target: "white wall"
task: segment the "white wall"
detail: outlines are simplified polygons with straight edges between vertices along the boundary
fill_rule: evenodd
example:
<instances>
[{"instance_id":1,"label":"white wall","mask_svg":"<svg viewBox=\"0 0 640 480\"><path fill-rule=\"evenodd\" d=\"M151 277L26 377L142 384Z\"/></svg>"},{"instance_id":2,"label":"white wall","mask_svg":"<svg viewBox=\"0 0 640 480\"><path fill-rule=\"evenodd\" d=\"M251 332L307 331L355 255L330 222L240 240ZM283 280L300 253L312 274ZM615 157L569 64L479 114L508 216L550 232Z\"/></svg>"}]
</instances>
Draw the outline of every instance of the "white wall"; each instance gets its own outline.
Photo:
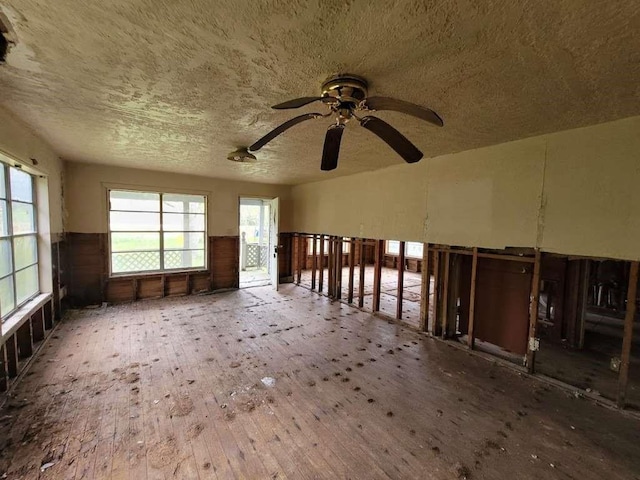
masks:
<instances>
[{"instance_id":1,"label":"white wall","mask_svg":"<svg viewBox=\"0 0 640 480\"><path fill-rule=\"evenodd\" d=\"M70 214L67 231L79 233L103 233L108 231L106 193L106 187L143 189L159 191L192 192L208 195L208 236L239 236L239 196L251 196L268 198L280 197L280 231L291 231L291 210L290 187L286 186L239 182L203 177L89 164L67 162L67 202Z\"/></svg>"},{"instance_id":2,"label":"white wall","mask_svg":"<svg viewBox=\"0 0 640 480\"><path fill-rule=\"evenodd\" d=\"M25 166L25 170L39 175L46 176L46 182L48 186L48 199L50 215L49 222L50 233L55 234L64 232L64 207L63 200L64 164L49 145L49 144L37 135L27 126L5 109L0 108L0 153ZM31 159L35 159L39 163L35 166Z\"/></svg>"},{"instance_id":3,"label":"white wall","mask_svg":"<svg viewBox=\"0 0 640 480\"><path fill-rule=\"evenodd\" d=\"M295 231L493 248L513 246L538 247L549 252L640 260L640 116L614 122L541 136L424 160L415 165L399 165L378 171L293 187L293 227Z\"/></svg>"}]
</instances>

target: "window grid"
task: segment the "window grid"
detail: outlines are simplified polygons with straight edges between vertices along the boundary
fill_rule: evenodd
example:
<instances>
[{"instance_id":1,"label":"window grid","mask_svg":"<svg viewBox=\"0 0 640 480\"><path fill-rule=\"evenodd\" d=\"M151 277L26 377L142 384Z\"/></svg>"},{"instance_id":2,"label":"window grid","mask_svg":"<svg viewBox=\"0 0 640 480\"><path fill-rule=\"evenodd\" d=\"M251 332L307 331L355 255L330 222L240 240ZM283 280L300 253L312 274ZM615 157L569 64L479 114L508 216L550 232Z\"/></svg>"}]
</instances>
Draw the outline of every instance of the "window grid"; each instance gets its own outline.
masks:
<instances>
[{"instance_id":1,"label":"window grid","mask_svg":"<svg viewBox=\"0 0 640 480\"><path fill-rule=\"evenodd\" d=\"M29 294L18 302L18 284L16 280L17 275L35 266L36 268L36 278L38 278L37 220L36 216L37 212L36 195L33 176L19 169L0 162L0 168L3 172L4 190L4 196L0 195L0 202L5 202L6 226L6 235L0 234L0 241L4 240L9 242L10 258L10 266L9 273L0 276L0 282L9 278L11 279L12 287L11 292L13 307L6 312L0 304L1 318L2 322L39 293L39 283L35 292ZM12 198L11 189L11 173L12 169L28 175L30 180L31 198L31 202ZM19 204L31 206L32 211L32 220L31 231L15 234L13 223L13 204ZM33 237L35 241L35 253L33 261L16 269L16 239Z\"/></svg>"},{"instance_id":2,"label":"window grid","mask_svg":"<svg viewBox=\"0 0 640 480\"><path fill-rule=\"evenodd\" d=\"M422 258L423 244L419 242L405 242L405 257L410 258ZM385 243L385 254L390 255L399 255L400 251L400 241L391 240L387 240Z\"/></svg>"},{"instance_id":3,"label":"window grid","mask_svg":"<svg viewBox=\"0 0 640 480\"><path fill-rule=\"evenodd\" d=\"M161 272L175 272L200 270L206 268L207 252L206 244L207 238L206 232L207 220L207 200L206 196L200 195L192 195L203 198L204 204L204 213L181 212L182 215L198 215L203 217L204 221L204 230L164 230L164 192L135 191L141 193L151 193L159 195L159 211L139 210L111 209L111 191L124 192L127 190L108 190L109 200L109 232L110 266L111 275L118 276L122 276L140 274L151 274ZM159 217L159 230L129 230L112 230L110 214L113 212L134 213L158 213ZM123 253L135 253L139 254L150 253L159 253L159 269L145 270L132 270L113 272L113 255ZM158 233L159 237L159 249L124 250L113 251L113 233L124 234ZM196 233L203 234L204 238L203 248L172 248L165 249L165 240L164 238L166 233ZM196 252L203 251L203 265L192 267L165 268L165 254L168 252ZM166 212L169 213L178 213L176 212Z\"/></svg>"}]
</instances>

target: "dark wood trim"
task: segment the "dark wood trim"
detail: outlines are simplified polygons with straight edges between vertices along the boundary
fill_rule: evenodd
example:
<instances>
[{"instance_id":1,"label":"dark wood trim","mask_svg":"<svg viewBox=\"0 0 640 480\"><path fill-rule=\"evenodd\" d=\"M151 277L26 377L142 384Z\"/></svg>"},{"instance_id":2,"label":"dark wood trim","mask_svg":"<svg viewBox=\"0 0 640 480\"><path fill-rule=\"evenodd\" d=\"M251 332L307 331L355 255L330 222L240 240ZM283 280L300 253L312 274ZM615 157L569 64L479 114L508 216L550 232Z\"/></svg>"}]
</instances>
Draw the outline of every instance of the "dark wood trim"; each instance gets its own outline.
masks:
<instances>
[{"instance_id":1,"label":"dark wood trim","mask_svg":"<svg viewBox=\"0 0 640 480\"><path fill-rule=\"evenodd\" d=\"M633 333L634 322L636 310L636 303L638 280L638 273L639 265L638 261L631 262L628 282L627 301L624 323L624 328L618 386L617 403L620 408L624 408L626 404L626 396L629 372L630 357L631 353Z\"/></svg>"}]
</instances>

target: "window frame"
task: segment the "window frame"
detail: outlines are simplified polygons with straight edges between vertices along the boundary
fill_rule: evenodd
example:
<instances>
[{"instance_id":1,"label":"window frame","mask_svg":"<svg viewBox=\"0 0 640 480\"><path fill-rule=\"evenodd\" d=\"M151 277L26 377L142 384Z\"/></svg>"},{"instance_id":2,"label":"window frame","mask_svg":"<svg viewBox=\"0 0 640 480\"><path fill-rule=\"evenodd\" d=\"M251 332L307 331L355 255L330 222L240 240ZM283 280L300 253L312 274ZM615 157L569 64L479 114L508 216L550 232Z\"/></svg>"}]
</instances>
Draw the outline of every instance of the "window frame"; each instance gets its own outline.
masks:
<instances>
[{"instance_id":1,"label":"window frame","mask_svg":"<svg viewBox=\"0 0 640 480\"><path fill-rule=\"evenodd\" d=\"M38 237L38 213L37 192L35 180L35 176L27 171L23 170L21 166L13 165L0 161L0 168L2 168L4 175L4 185L5 197L0 200L6 202L7 208L6 213L7 231L7 235L0 235L0 240L9 240L11 252L11 271L6 275L0 277L1 280L11 277L13 284L13 308L0 317L0 323L3 323L11 317L14 313L41 293L40 282L40 257ZM23 233L15 234L13 231L13 204L15 203L26 205L31 205L33 212L33 230L28 233ZM28 202L23 200L13 199L11 191L11 169L15 170L28 175L31 183L32 202ZM35 261L16 270L16 261L15 238L33 237L35 241ZM36 268L37 289L34 293L18 303L18 292L16 278L16 274L35 266Z\"/></svg>"},{"instance_id":2,"label":"window frame","mask_svg":"<svg viewBox=\"0 0 640 480\"><path fill-rule=\"evenodd\" d=\"M208 258L209 253L208 242L208 196L200 192L191 192L168 190L163 191L114 186L106 188L106 199L107 203L106 216L108 241L107 242L109 278L116 278L165 274L197 272L208 271ZM113 272L113 253L129 253L155 251L157 250L141 250L114 252L112 248L112 233L127 233L131 234L142 233L159 233L159 253L160 269L119 272ZM163 205L163 195L185 195L202 197L204 201L204 212L195 214L204 216L204 231L164 230ZM172 249L164 250L164 234L169 233L189 233L187 232L202 233L204 237L203 242L203 265L194 267L164 268L164 254ZM159 217L159 230L139 231L111 230L111 211L138 213L157 213ZM111 210L111 195L112 191L121 192L144 193L159 195L159 210L154 212L139 210ZM200 249L181 249L185 251L200 251ZM179 214L178 212L166 212Z\"/></svg>"},{"instance_id":3,"label":"window frame","mask_svg":"<svg viewBox=\"0 0 640 480\"><path fill-rule=\"evenodd\" d=\"M344 255L349 253L350 247L350 237L342 237L342 248L343 246L342 254ZM307 256L313 256L313 248L314 238L314 236L307 237ZM324 242L323 255L328 257L329 247L329 238L325 235ZM320 256L320 238L319 236L315 238L316 246L316 255Z\"/></svg>"},{"instance_id":4,"label":"window frame","mask_svg":"<svg viewBox=\"0 0 640 480\"><path fill-rule=\"evenodd\" d=\"M400 241L396 240L385 240L385 255L392 256L399 256ZM409 255L408 250L409 244L417 244L421 245L424 250L424 244L420 242L405 242L405 258L412 258L421 259L423 255ZM398 253L390 252L389 247L390 242L398 242Z\"/></svg>"}]
</instances>

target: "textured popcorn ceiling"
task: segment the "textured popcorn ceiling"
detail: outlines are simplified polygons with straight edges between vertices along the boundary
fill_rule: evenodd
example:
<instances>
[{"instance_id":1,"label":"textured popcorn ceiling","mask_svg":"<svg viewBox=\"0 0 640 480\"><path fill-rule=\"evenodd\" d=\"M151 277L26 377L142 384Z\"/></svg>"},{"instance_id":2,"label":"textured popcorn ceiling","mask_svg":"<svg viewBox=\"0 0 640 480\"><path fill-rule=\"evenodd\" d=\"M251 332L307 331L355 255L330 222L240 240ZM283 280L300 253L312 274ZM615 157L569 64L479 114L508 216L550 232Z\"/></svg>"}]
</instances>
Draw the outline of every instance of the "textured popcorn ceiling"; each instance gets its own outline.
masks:
<instances>
[{"instance_id":1,"label":"textured popcorn ceiling","mask_svg":"<svg viewBox=\"0 0 640 480\"><path fill-rule=\"evenodd\" d=\"M319 165L327 119L313 120L293 128L257 153L257 164L237 164L226 160L227 152L250 144L275 126L297 114L325 109L321 104L283 112L272 111L269 106L294 97L319 94L320 83L332 73L347 72L362 75L370 81L370 94L393 96L434 108L445 120L443 130L394 112L379 114L417 144L427 157L640 114L640 3L636 0L475 1L291 0L276 1L58 0L54 2L27 0L0 1L0 7L12 23L19 42L0 71L0 103L39 131L65 159L254 181L293 184L386 167L403 161L379 139L355 123L347 125L338 169L332 173L320 172Z\"/></svg>"}]
</instances>

